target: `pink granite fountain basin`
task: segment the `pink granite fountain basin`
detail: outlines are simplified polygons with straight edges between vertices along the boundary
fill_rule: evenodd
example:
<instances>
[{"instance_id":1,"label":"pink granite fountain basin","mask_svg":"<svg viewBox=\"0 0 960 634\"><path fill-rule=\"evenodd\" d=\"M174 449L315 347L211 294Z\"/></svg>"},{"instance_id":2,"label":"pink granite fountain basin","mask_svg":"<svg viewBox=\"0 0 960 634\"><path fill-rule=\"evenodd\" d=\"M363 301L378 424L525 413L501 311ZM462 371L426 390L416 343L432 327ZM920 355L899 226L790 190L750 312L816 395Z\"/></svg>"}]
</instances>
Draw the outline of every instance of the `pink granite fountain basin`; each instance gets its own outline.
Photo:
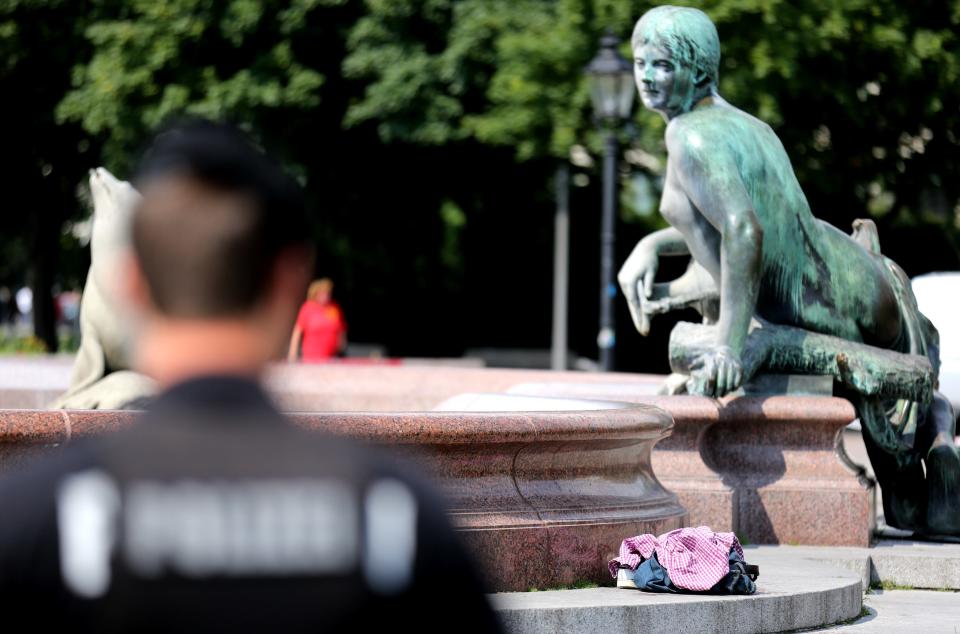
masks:
<instances>
[{"instance_id":1,"label":"pink granite fountain basin","mask_svg":"<svg viewBox=\"0 0 960 634\"><path fill-rule=\"evenodd\" d=\"M628 534L670 528L678 523L675 502L655 502L651 516L639 508L641 498L659 490L652 474L690 511L689 523L736 531L753 543L768 543L863 546L869 543L874 523L874 488L845 465L836 449L838 433L856 416L849 402L828 396L735 397L722 399L656 396L663 376L415 366L384 367L277 365L266 376L273 397L287 410L357 412L294 415L314 426L349 433L411 453L440 480L453 504L453 517L482 558L500 550L488 540L525 539L539 532L557 537L538 551L517 549L512 564L506 551L492 573L504 580L526 565L528 588L590 577L585 564L549 575L533 570L548 560L540 556L569 535L586 530L577 517L594 513L593 540L605 525L616 526L615 500L624 498L618 483L626 476L634 503L623 508L634 528L612 528L611 544ZM611 447L606 445L613 428L639 413L583 405L566 412L508 411L531 409L531 403L498 404L488 412L428 412L454 397L461 399L459 409L488 409L456 396L466 393L492 392L627 402L661 408L674 420L673 433L633 430L633 441L618 436ZM0 435L18 439L0 452L0 468L67 438L99 426L112 429L111 418L127 414L30 412L34 422L12 429L8 412L0 420ZM0 407L39 407L65 388L70 366L59 360L21 362L0 360ZM580 436L563 440L552 435L577 420ZM489 499L469 491L486 487L491 482L504 489ZM570 562L588 551L588 543L572 539ZM452 440L463 423L475 432L474 441ZM564 524L551 515L552 505L566 500L559 512L572 521ZM549 491L574 491L573 496L545 495ZM514 436L526 429L527 441Z\"/></svg>"},{"instance_id":2,"label":"pink granite fountain basin","mask_svg":"<svg viewBox=\"0 0 960 634\"><path fill-rule=\"evenodd\" d=\"M656 446L651 463L659 479L690 512L691 525L707 525L717 530L732 530L751 543L842 546L869 546L876 523L876 492L874 484L844 455L840 434L857 415L850 401L825 395L730 396L719 400L695 396L659 396L640 393L632 383L577 383L553 382L518 384L509 390L518 394L591 399L604 399L654 405L670 413L675 423L672 435Z\"/></svg>"},{"instance_id":3,"label":"pink granite fountain basin","mask_svg":"<svg viewBox=\"0 0 960 634\"><path fill-rule=\"evenodd\" d=\"M657 407L641 404L598 403L581 400L554 400L548 411L507 411L532 405L531 400L504 398L492 411L475 411L292 413L293 422L311 430L350 436L369 443L388 446L419 465L438 484L448 501L451 520L486 574L492 590L518 590L561 586L580 581L607 581L606 561L615 555L623 537L644 533L661 533L686 524L687 512L657 480L650 465L653 445L669 435L673 424L670 415ZM65 411L0 409L0 469L4 470L79 437L112 432L136 423L136 411Z\"/></svg>"}]
</instances>

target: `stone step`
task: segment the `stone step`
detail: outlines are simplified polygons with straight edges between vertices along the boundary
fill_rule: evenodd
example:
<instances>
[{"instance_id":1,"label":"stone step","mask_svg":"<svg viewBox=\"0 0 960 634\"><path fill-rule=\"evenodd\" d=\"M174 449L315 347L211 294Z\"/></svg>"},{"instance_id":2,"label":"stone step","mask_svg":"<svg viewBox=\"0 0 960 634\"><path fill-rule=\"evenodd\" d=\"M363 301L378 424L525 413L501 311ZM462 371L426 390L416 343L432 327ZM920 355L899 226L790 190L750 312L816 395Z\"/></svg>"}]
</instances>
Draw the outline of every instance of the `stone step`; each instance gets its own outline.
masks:
<instances>
[{"instance_id":1,"label":"stone step","mask_svg":"<svg viewBox=\"0 0 960 634\"><path fill-rule=\"evenodd\" d=\"M492 600L509 632L528 634L552 632L582 632L612 634L623 632L781 632L801 629L830 632L960 632L960 544L881 539L870 548L790 546L755 546L744 548L748 562L761 566L757 594L749 596L723 597L700 595L666 595L604 587L576 590L492 594Z\"/></svg>"},{"instance_id":2,"label":"stone step","mask_svg":"<svg viewBox=\"0 0 960 634\"><path fill-rule=\"evenodd\" d=\"M812 557L851 569L862 570L864 554L869 558L869 585L891 588L915 588L927 590L949 590L960 591L960 543L944 543L891 539L882 539L869 548L796 548L813 553Z\"/></svg>"},{"instance_id":3,"label":"stone step","mask_svg":"<svg viewBox=\"0 0 960 634\"><path fill-rule=\"evenodd\" d=\"M929 590L880 590L869 592L864 599L865 614L854 622L832 627L815 630L832 634L900 634L904 632L921 632L925 634L956 634L960 629L960 596L955 592L941 592Z\"/></svg>"},{"instance_id":4,"label":"stone step","mask_svg":"<svg viewBox=\"0 0 960 634\"><path fill-rule=\"evenodd\" d=\"M903 588L960 591L960 543L940 543L924 541L881 539L869 548L838 548L795 546L782 546L777 548L804 558L848 569L860 575L865 587Z\"/></svg>"},{"instance_id":5,"label":"stone step","mask_svg":"<svg viewBox=\"0 0 960 634\"><path fill-rule=\"evenodd\" d=\"M872 564L879 581L895 586L940 590L960 590L960 543L939 543L884 540L877 543L870 553ZM960 607L960 598L955 599ZM960 620L958 620L958 630L960 630Z\"/></svg>"},{"instance_id":6,"label":"stone step","mask_svg":"<svg viewBox=\"0 0 960 634\"><path fill-rule=\"evenodd\" d=\"M678 595L650 593L607 587L571 590L492 594L492 601L508 632L530 634L562 632L566 634L613 634L622 632L669 633L685 632L740 633L780 632L820 627L857 618L861 613L864 586L861 574L827 561L819 561L784 547L755 547L746 549L747 562L761 566L757 594L746 596Z\"/></svg>"}]
</instances>

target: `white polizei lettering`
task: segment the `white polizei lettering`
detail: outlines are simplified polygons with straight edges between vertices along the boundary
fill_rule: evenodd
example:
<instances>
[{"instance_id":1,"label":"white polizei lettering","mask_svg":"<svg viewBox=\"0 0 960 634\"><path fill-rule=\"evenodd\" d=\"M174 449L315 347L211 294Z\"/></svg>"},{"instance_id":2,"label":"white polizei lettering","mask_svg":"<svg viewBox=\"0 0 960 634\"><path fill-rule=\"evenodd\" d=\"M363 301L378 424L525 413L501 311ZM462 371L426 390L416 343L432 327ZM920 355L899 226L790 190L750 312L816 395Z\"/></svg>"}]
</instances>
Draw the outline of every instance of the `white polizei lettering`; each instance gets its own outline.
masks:
<instances>
[{"instance_id":1,"label":"white polizei lettering","mask_svg":"<svg viewBox=\"0 0 960 634\"><path fill-rule=\"evenodd\" d=\"M116 485L110 477L99 471L91 470L68 476L59 486L56 499L61 571L66 586L77 595L87 598L94 598L104 595L109 588L111 577L111 554L115 539L115 519L120 500L119 492Z\"/></svg>"},{"instance_id":2,"label":"white polizei lettering","mask_svg":"<svg viewBox=\"0 0 960 634\"><path fill-rule=\"evenodd\" d=\"M327 500L329 504L319 504L313 503L302 505L306 516L304 526L309 528L304 534L305 542L302 549L303 559L312 567L324 564L335 570L343 571L357 567L359 563L360 543L360 512L356 494L344 487L322 487L316 482L312 482L309 491L309 499L315 501L320 499Z\"/></svg>"},{"instance_id":3,"label":"white polizei lettering","mask_svg":"<svg viewBox=\"0 0 960 634\"><path fill-rule=\"evenodd\" d=\"M242 493L235 488L227 487L222 493L223 513L226 525L233 528L224 532L223 539L224 556L223 567L226 575L241 575L245 567L243 552L246 548L249 518L245 510Z\"/></svg>"},{"instance_id":4,"label":"white polizei lettering","mask_svg":"<svg viewBox=\"0 0 960 634\"><path fill-rule=\"evenodd\" d=\"M171 489L168 495L168 509L179 525L179 531L170 535L173 539L169 553L172 567L186 576L201 577L216 573L222 566L223 557L222 537L227 529L223 521L223 515L220 509L220 496L214 487L192 482L184 482Z\"/></svg>"},{"instance_id":5,"label":"white polizei lettering","mask_svg":"<svg viewBox=\"0 0 960 634\"><path fill-rule=\"evenodd\" d=\"M244 489L245 502L245 513L248 517L246 523L246 550L240 554L245 558L244 565L254 573L262 573L270 570L270 550L274 540L276 531L271 524L271 519L277 520L276 512L271 508L271 497L268 491L264 491L264 486L257 484L253 484Z\"/></svg>"},{"instance_id":6,"label":"white polizei lettering","mask_svg":"<svg viewBox=\"0 0 960 634\"><path fill-rule=\"evenodd\" d=\"M132 569L140 575L156 576L168 569L188 576L235 575L337 574L347 572L358 564L359 509L353 492L341 481L304 480L208 482L191 481L168 484L141 482L130 486L125 516L125 557Z\"/></svg>"},{"instance_id":7,"label":"white polizei lettering","mask_svg":"<svg viewBox=\"0 0 960 634\"><path fill-rule=\"evenodd\" d=\"M365 517L365 535L364 572L368 585L374 590L383 594L395 594L406 588L412 581L417 541L417 506L415 497L405 484L395 479L384 479L374 483L367 492L364 503Z\"/></svg>"},{"instance_id":8,"label":"white polizei lettering","mask_svg":"<svg viewBox=\"0 0 960 634\"><path fill-rule=\"evenodd\" d=\"M221 512L224 518L224 531L220 538L224 549L221 564L221 572L226 575L236 575L251 574L257 570L257 543L255 538L256 524L256 510L250 502L249 492L252 482L242 485L224 485L220 487Z\"/></svg>"},{"instance_id":9,"label":"white polizei lettering","mask_svg":"<svg viewBox=\"0 0 960 634\"><path fill-rule=\"evenodd\" d=\"M278 559L284 562L293 570L309 569L313 563L309 550L309 536L308 529L316 529L308 524L310 520L307 510L310 505L311 495L309 484L305 483L296 489L284 488L276 493L278 505L283 508L288 520L277 527L275 536Z\"/></svg>"},{"instance_id":10,"label":"white polizei lettering","mask_svg":"<svg viewBox=\"0 0 960 634\"><path fill-rule=\"evenodd\" d=\"M168 550L169 534L177 529L173 524L173 519L166 510L165 500L166 486L149 482L140 482L130 487L126 500L124 518L124 539L126 560L132 570L143 577L154 577L162 574L164 563L162 554Z\"/></svg>"}]
</instances>

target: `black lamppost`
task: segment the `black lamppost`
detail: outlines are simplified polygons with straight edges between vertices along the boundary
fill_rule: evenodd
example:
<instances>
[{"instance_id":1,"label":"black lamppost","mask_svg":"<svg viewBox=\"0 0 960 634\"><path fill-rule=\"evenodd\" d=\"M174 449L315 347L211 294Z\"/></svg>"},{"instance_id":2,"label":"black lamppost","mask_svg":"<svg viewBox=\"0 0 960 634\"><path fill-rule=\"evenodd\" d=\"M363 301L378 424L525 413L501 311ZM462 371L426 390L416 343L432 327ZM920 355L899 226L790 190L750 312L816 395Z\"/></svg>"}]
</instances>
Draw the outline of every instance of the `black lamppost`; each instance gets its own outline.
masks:
<instances>
[{"instance_id":1,"label":"black lamppost","mask_svg":"<svg viewBox=\"0 0 960 634\"><path fill-rule=\"evenodd\" d=\"M632 64L620 55L617 49L619 39L609 29L600 41L601 48L585 70L589 83L595 118L606 134L605 144L601 241L600 329L598 335L598 345L600 353L600 366L603 371L612 371L615 343L615 324L614 301L617 293L614 278L615 236L615 223L617 203L617 175L618 129L630 116L635 93Z\"/></svg>"}]
</instances>

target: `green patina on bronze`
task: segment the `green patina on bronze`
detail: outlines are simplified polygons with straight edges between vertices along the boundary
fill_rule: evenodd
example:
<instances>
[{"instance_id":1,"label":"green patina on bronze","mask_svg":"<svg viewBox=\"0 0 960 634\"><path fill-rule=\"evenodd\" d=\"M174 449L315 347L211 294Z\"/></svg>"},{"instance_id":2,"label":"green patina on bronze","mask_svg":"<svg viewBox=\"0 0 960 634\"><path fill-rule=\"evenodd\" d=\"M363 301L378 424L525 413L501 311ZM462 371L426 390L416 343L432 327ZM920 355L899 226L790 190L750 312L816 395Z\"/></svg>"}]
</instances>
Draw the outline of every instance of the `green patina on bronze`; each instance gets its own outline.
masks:
<instances>
[{"instance_id":1,"label":"green patina on bronze","mask_svg":"<svg viewBox=\"0 0 960 634\"><path fill-rule=\"evenodd\" d=\"M814 217L781 141L767 124L725 102L716 89L721 46L715 27L705 14L695 9L665 6L648 11L638 22L633 35L636 80L643 104L665 116L668 162L660 211L672 227L648 235L638 244L618 275L637 328L646 335L651 316L685 305L697 306L712 325L678 328L671 340L671 364L689 375L689 391L718 397L735 389L758 370L834 375L838 391L854 403L862 421L867 449L883 490L886 519L890 525L932 533L960 534L960 457L953 444L954 418L948 402L934 390L939 366L937 332L918 309L907 277L897 265L880 253L879 238L872 221L858 221L851 236ZM687 275L670 283L654 284L660 256L692 255Z\"/></svg>"}]
</instances>

